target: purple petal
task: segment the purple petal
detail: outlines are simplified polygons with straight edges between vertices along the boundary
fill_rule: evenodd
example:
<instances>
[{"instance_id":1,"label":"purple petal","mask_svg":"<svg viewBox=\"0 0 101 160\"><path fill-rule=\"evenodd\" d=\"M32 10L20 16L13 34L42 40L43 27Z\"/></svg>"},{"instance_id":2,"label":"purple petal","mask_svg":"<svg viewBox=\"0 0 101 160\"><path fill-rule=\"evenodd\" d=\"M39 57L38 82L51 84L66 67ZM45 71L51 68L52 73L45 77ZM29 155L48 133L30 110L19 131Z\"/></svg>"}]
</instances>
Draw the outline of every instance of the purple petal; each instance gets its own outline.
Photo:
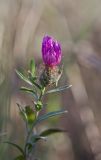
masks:
<instances>
[{"instance_id":1,"label":"purple petal","mask_svg":"<svg viewBox=\"0 0 101 160\"><path fill-rule=\"evenodd\" d=\"M54 39L54 38L47 36L46 35L43 39L42 46L42 51L43 63L44 61L45 65L50 66L54 66L58 65L61 61L61 54L62 56L60 44L55 40Z\"/></svg>"}]
</instances>

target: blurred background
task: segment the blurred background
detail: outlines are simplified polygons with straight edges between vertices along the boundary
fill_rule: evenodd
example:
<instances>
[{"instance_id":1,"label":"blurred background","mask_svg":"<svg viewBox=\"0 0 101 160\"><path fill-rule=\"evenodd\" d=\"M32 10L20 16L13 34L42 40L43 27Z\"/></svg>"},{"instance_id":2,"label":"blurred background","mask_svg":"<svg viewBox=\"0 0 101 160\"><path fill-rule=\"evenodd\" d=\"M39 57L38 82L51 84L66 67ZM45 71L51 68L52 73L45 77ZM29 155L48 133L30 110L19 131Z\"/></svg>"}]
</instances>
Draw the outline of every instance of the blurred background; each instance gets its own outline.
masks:
<instances>
[{"instance_id":1,"label":"blurred background","mask_svg":"<svg viewBox=\"0 0 101 160\"><path fill-rule=\"evenodd\" d=\"M72 84L72 88L56 95L55 93L47 97L48 105L46 111L56 110L61 108L68 109L68 114L55 119L53 118L39 126L39 130L42 130L48 127L59 127L68 131L64 134L58 134L49 137L49 139L45 142L39 142L34 155L41 160L101 160L101 88L101 0L0 0L0 141L9 139L14 142L23 146L25 127L19 115L16 103L27 104L31 102L31 98L19 92L19 87L22 85L22 81L15 75L15 69L23 68L28 69L28 64L31 58L34 58L38 67L42 63L41 56L41 44L43 36L47 34L54 37L61 43L63 55L63 62L64 66L63 73L59 85ZM12 160L18 153L18 151L10 146L0 143L0 160Z\"/></svg>"}]
</instances>

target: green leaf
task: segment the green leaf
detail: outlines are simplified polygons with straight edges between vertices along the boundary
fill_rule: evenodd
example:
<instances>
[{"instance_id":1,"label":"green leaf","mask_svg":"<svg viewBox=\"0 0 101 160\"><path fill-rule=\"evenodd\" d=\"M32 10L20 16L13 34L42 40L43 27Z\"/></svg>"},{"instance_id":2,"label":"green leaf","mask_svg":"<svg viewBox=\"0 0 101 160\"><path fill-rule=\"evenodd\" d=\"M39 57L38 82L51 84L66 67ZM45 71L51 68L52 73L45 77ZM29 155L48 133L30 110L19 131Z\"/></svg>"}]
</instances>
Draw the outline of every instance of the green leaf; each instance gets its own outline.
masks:
<instances>
[{"instance_id":1,"label":"green leaf","mask_svg":"<svg viewBox=\"0 0 101 160\"><path fill-rule=\"evenodd\" d=\"M53 89L51 90L46 92L45 94L53 93L58 92L60 92L67 89L71 87L73 85L68 85L70 86L66 85L55 89Z\"/></svg>"},{"instance_id":2,"label":"green leaf","mask_svg":"<svg viewBox=\"0 0 101 160\"><path fill-rule=\"evenodd\" d=\"M13 160L25 160L24 156L22 155L20 155L18 156Z\"/></svg>"},{"instance_id":3,"label":"green leaf","mask_svg":"<svg viewBox=\"0 0 101 160\"><path fill-rule=\"evenodd\" d=\"M19 107L20 115L22 116L23 120L27 122L27 116L24 110L21 105L17 103L18 109Z\"/></svg>"},{"instance_id":4,"label":"green leaf","mask_svg":"<svg viewBox=\"0 0 101 160\"><path fill-rule=\"evenodd\" d=\"M23 91L30 93L33 93L31 94L35 93L32 89L25 87L21 87L20 90Z\"/></svg>"},{"instance_id":5,"label":"green leaf","mask_svg":"<svg viewBox=\"0 0 101 160\"><path fill-rule=\"evenodd\" d=\"M41 90L42 88L40 85L35 82L36 76L35 79L31 77L29 77L29 79L22 73L17 70L16 71L17 75L24 81L30 85L32 86L36 86L37 88Z\"/></svg>"},{"instance_id":6,"label":"green leaf","mask_svg":"<svg viewBox=\"0 0 101 160\"><path fill-rule=\"evenodd\" d=\"M35 75L35 63L33 59L30 61L30 69L32 77L36 76Z\"/></svg>"},{"instance_id":7,"label":"green leaf","mask_svg":"<svg viewBox=\"0 0 101 160\"><path fill-rule=\"evenodd\" d=\"M26 93L30 93L37 101L38 97L35 92L35 91L32 90L32 89L25 87L21 87L20 90L26 92Z\"/></svg>"},{"instance_id":8,"label":"green leaf","mask_svg":"<svg viewBox=\"0 0 101 160\"><path fill-rule=\"evenodd\" d=\"M56 133L66 132L64 130L56 128L50 128L52 129L48 129L44 131L39 135L44 137L49 136Z\"/></svg>"},{"instance_id":9,"label":"green leaf","mask_svg":"<svg viewBox=\"0 0 101 160\"><path fill-rule=\"evenodd\" d=\"M25 112L27 117L27 120L29 127L32 127L34 120L35 122L36 117L35 113L31 107L30 106L26 106L25 108Z\"/></svg>"},{"instance_id":10,"label":"green leaf","mask_svg":"<svg viewBox=\"0 0 101 160\"><path fill-rule=\"evenodd\" d=\"M40 140L42 140L46 141L47 140L47 136L49 136L56 133L66 132L64 130L55 128L50 128L52 129L48 129L44 131L41 133L39 134L41 135L32 135L30 140L31 142L32 143L28 146L32 147L31 144L34 144Z\"/></svg>"},{"instance_id":11,"label":"green leaf","mask_svg":"<svg viewBox=\"0 0 101 160\"><path fill-rule=\"evenodd\" d=\"M22 73L20 71L16 70L17 75L24 81L30 85L33 85L31 81Z\"/></svg>"},{"instance_id":12,"label":"green leaf","mask_svg":"<svg viewBox=\"0 0 101 160\"><path fill-rule=\"evenodd\" d=\"M25 155L23 149L18 145L14 143L7 141L2 142L5 143L6 143L11 145L16 148L21 152L24 157L25 157Z\"/></svg>"},{"instance_id":13,"label":"green leaf","mask_svg":"<svg viewBox=\"0 0 101 160\"><path fill-rule=\"evenodd\" d=\"M50 112L39 117L35 123L35 126L38 122L39 123L49 118L60 115L68 112L65 110L62 110L58 111Z\"/></svg>"},{"instance_id":14,"label":"green leaf","mask_svg":"<svg viewBox=\"0 0 101 160\"><path fill-rule=\"evenodd\" d=\"M29 75L29 78L32 83L36 81L37 79L36 75L35 77L32 77L32 75Z\"/></svg>"},{"instance_id":15,"label":"green leaf","mask_svg":"<svg viewBox=\"0 0 101 160\"><path fill-rule=\"evenodd\" d=\"M34 79L30 77L30 80L34 86L35 86L40 90L43 88L37 83L36 83Z\"/></svg>"}]
</instances>

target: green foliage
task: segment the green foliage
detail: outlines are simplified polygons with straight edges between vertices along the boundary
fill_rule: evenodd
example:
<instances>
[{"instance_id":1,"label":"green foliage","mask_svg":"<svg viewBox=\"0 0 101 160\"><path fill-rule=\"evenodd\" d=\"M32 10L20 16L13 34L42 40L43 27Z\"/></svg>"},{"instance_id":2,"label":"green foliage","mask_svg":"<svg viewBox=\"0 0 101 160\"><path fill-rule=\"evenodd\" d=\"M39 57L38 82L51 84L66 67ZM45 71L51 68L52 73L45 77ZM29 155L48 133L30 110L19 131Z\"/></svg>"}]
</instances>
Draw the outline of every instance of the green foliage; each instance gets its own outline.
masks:
<instances>
[{"instance_id":1,"label":"green foliage","mask_svg":"<svg viewBox=\"0 0 101 160\"><path fill-rule=\"evenodd\" d=\"M35 99L36 101L38 98L38 97L35 91L34 92L34 88L33 90L29 88L25 87L21 87L20 90L24 92L32 95Z\"/></svg>"},{"instance_id":2,"label":"green foliage","mask_svg":"<svg viewBox=\"0 0 101 160\"><path fill-rule=\"evenodd\" d=\"M14 143L8 141L4 141L6 142L2 142L5 143L10 144L11 145L20 151L25 158L25 154L22 148L18 145Z\"/></svg>"},{"instance_id":3,"label":"green foliage","mask_svg":"<svg viewBox=\"0 0 101 160\"><path fill-rule=\"evenodd\" d=\"M41 90L42 88L39 84L35 82L36 78L37 77L32 77L31 75L29 76L23 75L25 74L20 71L16 70L17 75L25 82L30 85L33 86L34 86Z\"/></svg>"},{"instance_id":4,"label":"green foliage","mask_svg":"<svg viewBox=\"0 0 101 160\"><path fill-rule=\"evenodd\" d=\"M35 75L35 63L33 59L30 61L30 71L33 78Z\"/></svg>"},{"instance_id":5,"label":"green foliage","mask_svg":"<svg viewBox=\"0 0 101 160\"><path fill-rule=\"evenodd\" d=\"M33 95L33 90L25 87L21 87L20 90L25 92L32 93ZM34 93L35 93L35 92L34 91Z\"/></svg>"},{"instance_id":6,"label":"green foliage","mask_svg":"<svg viewBox=\"0 0 101 160\"><path fill-rule=\"evenodd\" d=\"M58 111L50 112L39 117L36 121L35 125L43 121L48 119L49 118L56 116L58 116L62 114L67 113L67 111L65 110L62 110Z\"/></svg>"},{"instance_id":7,"label":"green foliage","mask_svg":"<svg viewBox=\"0 0 101 160\"><path fill-rule=\"evenodd\" d=\"M20 90L28 94L31 94L33 97L33 105L29 106L31 105L22 106L19 104L17 104L19 109L20 114L24 121L26 125L26 137L24 147L24 149L23 149L18 145L14 143L6 141L6 142L3 143L7 143L13 146L19 150L21 154L22 155L17 156L14 160L26 160L33 150L36 143L40 140L46 140L47 136L49 136L53 134L58 133L64 132L64 130L55 128L48 129L40 133L41 134L34 132L36 125L42 122L43 121L53 117L59 116L62 114L67 113L67 111L65 110L61 110L47 113L40 116L39 113L42 109L44 105L43 104L43 96L45 96L47 94L58 92L62 91L71 87L71 85L67 85L53 89L45 93L46 86L45 88L42 84L38 83L40 78L36 76L36 72L34 60L31 60L28 72L29 73L25 75L25 74L17 70L16 71L17 74L20 78L21 79L29 85L31 86L29 87L21 87Z\"/></svg>"},{"instance_id":8,"label":"green foliage","mask_svg":"<svg viewBox=\"0 0 101 160\"><path fill-rule=\"evenodd\" d=\"M31 152L32 151L35 144L37 142L40 140L42 140L46 141L47 140L47 136L48 136L58 133L66 132L66 131L61 129L55 128L51 128L46 130L45 130L38 135L32 135L30 139L30 142L27 143L26 146L28 150L28 152Z\"/></svg>"},{"instance_id":9,"label":"green foliage","mask_svg":"<svg viewBox=\"0 0 101 160\"><path fill-rule=\"evenodd\" d=\"M66 132L66 131L61 129L55 128L51 128L49 129L48 129L44 131L41 133L40 132L40 136L44 137L49 136L56 133Z\"/></svg>"},{"instance_id":10,"label":"green foliage","mask_svg":"<svg viewBox=\"0 0 101 160\"><path fill-rule=\"evenodd\" d=\"M27 123L27 116L23 108L20 104L17 103L17 105L19 109L20 114L24 121Z\"/></svg>"},{"instance_id":11,"label":"green foliage","mask_svg":"<svg viewBox=\"0 0 101 160\"><path fill-rule=\"evenodd\" d=\"M31 81L20 71L16 70L17 75L24 81L28 84L31 85L33 85Z\"/></svg>"},{"instance_id":12,"label":"green foliage","mask_svg":"<svg viewBox=\"0 0 101 160\"><path fill-rule=\"evenodd\" d=\"M73 85L68 85L70 86L66 85L64 86L50 90L46 92L46 94L58 92L60 92L64 90L68 89Z\"/></svg>"}]
</instances>

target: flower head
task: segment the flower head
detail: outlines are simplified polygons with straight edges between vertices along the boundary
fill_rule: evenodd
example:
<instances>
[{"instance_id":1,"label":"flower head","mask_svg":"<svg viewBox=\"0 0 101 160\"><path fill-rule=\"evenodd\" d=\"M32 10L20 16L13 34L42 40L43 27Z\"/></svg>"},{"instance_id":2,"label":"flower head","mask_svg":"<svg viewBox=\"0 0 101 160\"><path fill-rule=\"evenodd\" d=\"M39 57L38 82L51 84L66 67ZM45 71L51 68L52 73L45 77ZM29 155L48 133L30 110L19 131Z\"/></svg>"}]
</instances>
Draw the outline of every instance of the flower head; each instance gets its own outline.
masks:
<instances>
[{"instance_id":1,"label":"flower head","mask_svg":"<svg viewBox=\"0 0 101 160\"><path fill-rule=\"evenodd\" d=\"M62 52L61 54L61 48L59 43L53 38L49 36L45 36L43 39L42 46L42 55L44 63L46 66L51 67L58 65L61 61L61 56Z\"/></svg>"}]
</instances>

